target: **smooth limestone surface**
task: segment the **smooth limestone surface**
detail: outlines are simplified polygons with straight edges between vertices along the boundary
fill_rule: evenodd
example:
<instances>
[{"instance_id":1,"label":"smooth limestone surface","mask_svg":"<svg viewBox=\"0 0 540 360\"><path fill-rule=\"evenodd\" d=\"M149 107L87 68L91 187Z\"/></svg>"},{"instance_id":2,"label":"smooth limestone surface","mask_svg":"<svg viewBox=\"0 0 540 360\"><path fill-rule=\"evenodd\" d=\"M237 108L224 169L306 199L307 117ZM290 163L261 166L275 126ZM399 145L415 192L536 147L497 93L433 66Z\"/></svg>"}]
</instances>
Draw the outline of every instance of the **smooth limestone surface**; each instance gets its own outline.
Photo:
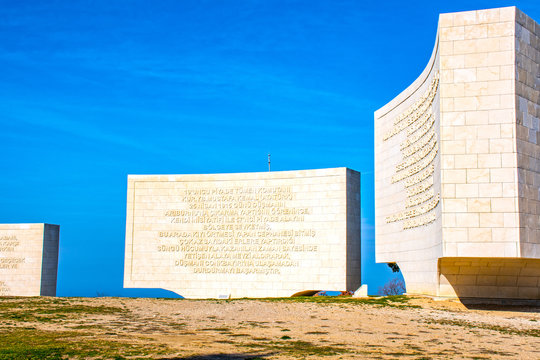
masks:
<instances>
[{"instance_id":1,"label":"smooth limestone surface","mask_svg":"<svg viewBox=\"0 0 540 360\"><path fill-rule=\"evenodd\" d=\"M360 173L346 168L256 173L189 175L130 175L128 179L127 214L124 287L168 289L188 298L269 297L289 296L303 291L316 290L356 290L360 285Z\"/></svg>"},{"instance_id":2,"label":"smooth limestone surface","mask_svg":"<svg viewBox=\"0 0 540 360\"><path fill-rule=\"evenodd\" d=\"M376 257L378 262L397 262L403 271L408 292L440 296L519 298L540 298L540 177L540 38L539 25L515 7L440 14L436 41L432 57L425 70L413 84L389 103L375 113L375 139Z\"/></svg>"},{"instance_id":3,"label":"smooth limestone surface","mask_svg":"<svg viewBox=\"0 0 540 360\"><path fill-rule=\"evenodd\" d=\"M0 224L0 296L56 296L59 235L59 225L42 224Z\"/></svg>"}]
</instances>

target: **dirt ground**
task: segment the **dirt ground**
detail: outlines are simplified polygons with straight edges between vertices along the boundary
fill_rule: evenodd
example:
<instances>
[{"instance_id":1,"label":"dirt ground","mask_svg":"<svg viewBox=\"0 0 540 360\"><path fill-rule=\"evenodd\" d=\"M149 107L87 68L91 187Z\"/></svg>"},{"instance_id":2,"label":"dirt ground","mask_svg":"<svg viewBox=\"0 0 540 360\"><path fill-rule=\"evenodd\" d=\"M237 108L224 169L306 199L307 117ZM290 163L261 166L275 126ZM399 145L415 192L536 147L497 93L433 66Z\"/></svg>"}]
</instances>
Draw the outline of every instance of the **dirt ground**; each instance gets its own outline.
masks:
<instances>
[{"instance_id":1,"label":"dirt ground","mask_svg":"<svg viewBox=\"0 0 540 360\"><path fill-rule=\"evenodd\" d=\"M83 331L87 338L144 346L148 344L159 347L160 351L139 353L135 356L168 359L381 359L407 358L416 359L495 359L499 358L540 359L540 308L467 308L459 303L447 301L434 301L430 299L397 297L365 300L346 298L322 299L318 298L243 300L203 300L104 298L47 298L5 298L0 300L0 339L19 329L46 334L72 332ZM87 356L66 352L63 357L75 358Z\"/></svg>"}]
</instances>

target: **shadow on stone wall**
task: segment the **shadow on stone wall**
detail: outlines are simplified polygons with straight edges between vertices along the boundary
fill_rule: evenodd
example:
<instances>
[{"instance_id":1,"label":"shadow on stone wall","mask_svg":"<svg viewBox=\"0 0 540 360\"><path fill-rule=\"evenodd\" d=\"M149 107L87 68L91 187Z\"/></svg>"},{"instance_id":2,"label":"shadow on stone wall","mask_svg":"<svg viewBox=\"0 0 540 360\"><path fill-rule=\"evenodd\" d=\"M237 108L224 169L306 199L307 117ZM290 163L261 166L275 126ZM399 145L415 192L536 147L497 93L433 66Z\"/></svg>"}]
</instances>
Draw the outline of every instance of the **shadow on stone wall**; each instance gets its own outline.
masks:
<instances>
[{"instance_id":1,"label":"shadow on stone wall","mask_svg":"<svg viewBox=\"0 0 540 360\"><path fill-rule=\"evenodd\" d=\"M466 299L484 299L483 303L497 299L540 300L540 259L504 258L443 258L439 259L439 296L459 297L462 302Z\"/></svg>"}]
</instances>

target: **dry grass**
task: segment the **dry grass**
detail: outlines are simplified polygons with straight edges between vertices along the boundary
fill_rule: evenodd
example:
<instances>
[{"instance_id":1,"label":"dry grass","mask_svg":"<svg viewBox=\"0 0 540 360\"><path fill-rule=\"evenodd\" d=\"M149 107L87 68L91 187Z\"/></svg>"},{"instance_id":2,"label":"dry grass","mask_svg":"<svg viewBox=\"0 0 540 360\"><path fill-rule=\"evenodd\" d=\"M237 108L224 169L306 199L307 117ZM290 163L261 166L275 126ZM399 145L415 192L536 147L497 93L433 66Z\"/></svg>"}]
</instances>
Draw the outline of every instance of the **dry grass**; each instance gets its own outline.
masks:
<instances>
[{"instance_id":1,"label":"dry grass","mask_svg":"<svg viewBox=\"0 0 540 360\"><path fill-rule=\"evenodd\" d=\"M203 360L234 359L355 359L362 358L391 359L396 358L427 359L450 358L488 359L497 358L540 358L539 309L531 309L527 312L503 309L468 310L459 304L399 296L367 299L339 298L295 298L207 301L151 299L101 298L0 298L0 359L137 359L141 358Z\"/></svg>"}]
</instances>

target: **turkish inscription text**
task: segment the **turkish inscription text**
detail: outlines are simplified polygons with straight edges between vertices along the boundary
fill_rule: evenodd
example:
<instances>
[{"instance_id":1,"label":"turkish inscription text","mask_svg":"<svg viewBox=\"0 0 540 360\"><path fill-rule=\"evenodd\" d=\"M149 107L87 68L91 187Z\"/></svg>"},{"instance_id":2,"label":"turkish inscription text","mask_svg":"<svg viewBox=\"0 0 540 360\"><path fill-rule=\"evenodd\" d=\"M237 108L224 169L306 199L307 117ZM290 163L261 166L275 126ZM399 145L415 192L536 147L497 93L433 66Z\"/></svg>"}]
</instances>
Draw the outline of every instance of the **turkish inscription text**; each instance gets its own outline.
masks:
<instances>
[{"instance_id":1,"label":"turkish inscription text","mask_svg":"<svg viewBox=\"0 0 540 360\"><path fill-rule=\"evenodd\" d=\"M433 187L434 161L438 152L437 135L434 128L435 120L433 114L432 104L437 93L439 80L438 72L436 73L425 93L411 106L401 114L395 118L393 128L383 136L384 142L406 130L406 139L399 144L403 160L395 166L396 173L391 178L391 183L400 183L404 185L407 195L405 209L386 218L387 223L402 221L404 230L432 223L437 218L434 211L440 200L440 193L435 194Z\"/></svg>"},{"instance_id":2,"label":"turkish inscription text","mask_svg":"<svg viewBox=\"0 0 540 360\"><path fill-rule=\"evenodd\" d=\"M18 240L16 235L6 234L0 234L0 254L5 255L16 252L20 244L19 240ZM18 269L20 264L25 263L26 259L25 257L7 256L2 256L0 259L0 269ZM2 286L0 286L0 294L1 292Z\"/></svg>"},{"instance_id":3,"label":"turkish inscription text","mask_svg":"<svg viewBox=\"0 0 540 360\"><path fill-rule=\"evenodd\" d=\"M280 274L284 267L299 267L299 261L293 254L305 252L318 252L319 248L315 241L316 229L296 226L305 221L305 217L312 214L312 208L307 206L291 206L290 201L295 200L295 195L290 186L249 186L213 187L208 186L183 190L181 208L164 210L163 215L169 224L176 224L175 230L156 231L157 243L155 251L172 254L171 260L175 267L189 268L192 273L207 274ZM273 223L282 224L274 229Z\"/></svg>"}]
</instances>

